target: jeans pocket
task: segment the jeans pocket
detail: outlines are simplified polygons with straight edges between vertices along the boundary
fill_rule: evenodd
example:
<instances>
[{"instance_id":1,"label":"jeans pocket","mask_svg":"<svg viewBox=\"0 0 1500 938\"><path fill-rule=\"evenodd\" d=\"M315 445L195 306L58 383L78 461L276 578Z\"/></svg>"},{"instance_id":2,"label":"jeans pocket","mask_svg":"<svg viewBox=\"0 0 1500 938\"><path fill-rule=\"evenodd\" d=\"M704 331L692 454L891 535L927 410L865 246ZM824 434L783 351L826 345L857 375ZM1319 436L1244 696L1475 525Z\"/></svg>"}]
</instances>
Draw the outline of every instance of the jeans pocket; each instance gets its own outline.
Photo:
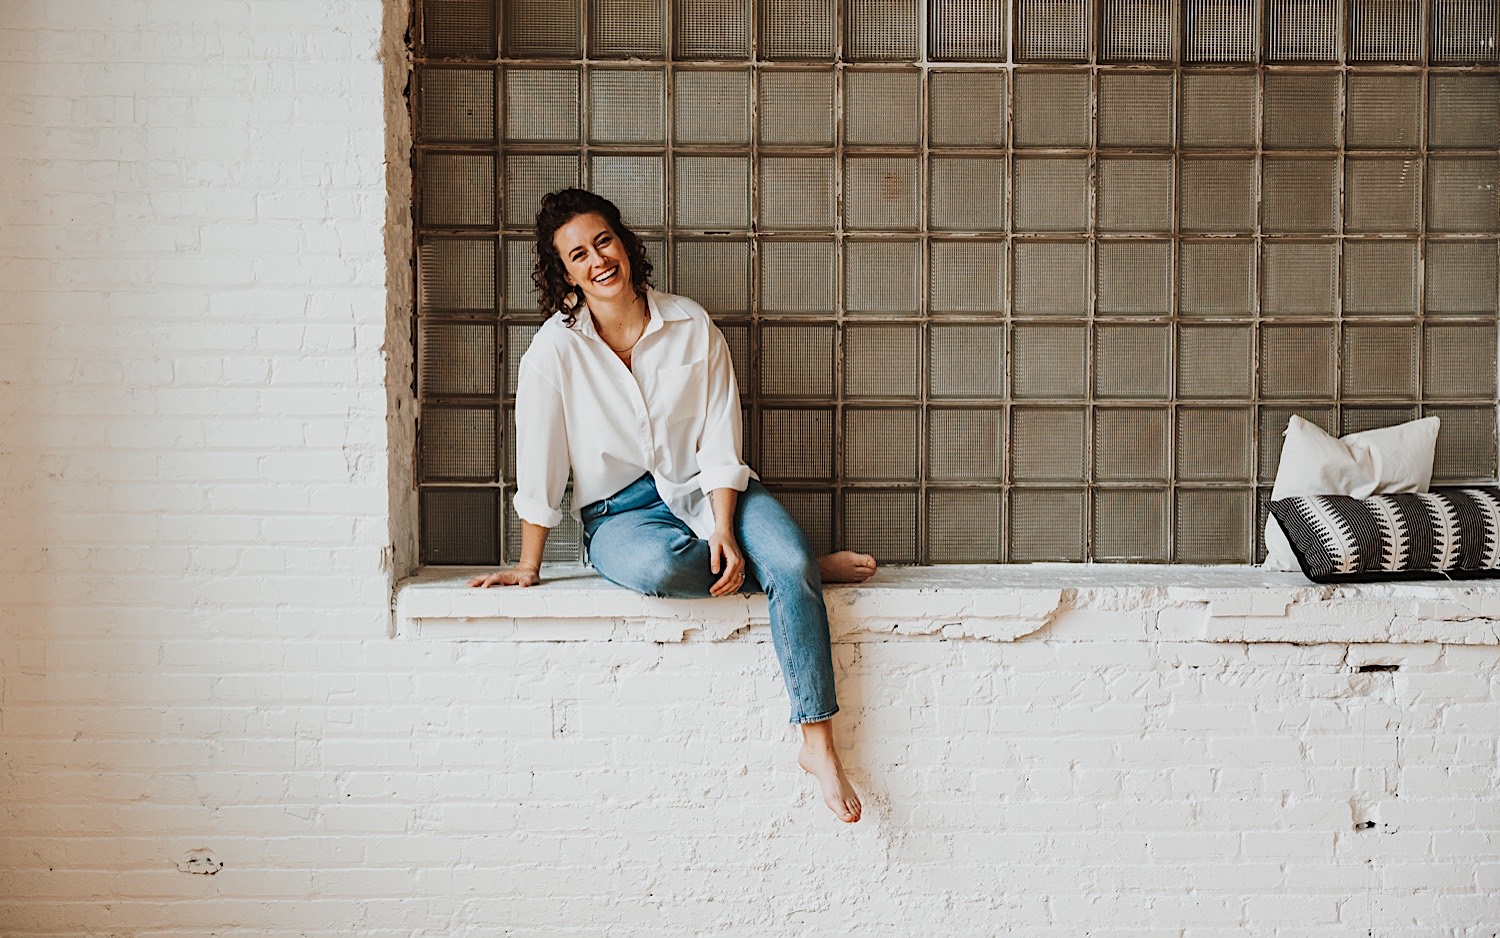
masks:
<instances>
[{"instance_id":1,"label":"jeans pocket","mask_svg":"<svg viewBox=\"0 0 1500 938\"><path fill-rule=\"evenodd\" d=\"M590 503L579 509L579 518L585 525L600 518L609 513L611 500L616 496L610 496Z\"/></svg>"}]
</instances>

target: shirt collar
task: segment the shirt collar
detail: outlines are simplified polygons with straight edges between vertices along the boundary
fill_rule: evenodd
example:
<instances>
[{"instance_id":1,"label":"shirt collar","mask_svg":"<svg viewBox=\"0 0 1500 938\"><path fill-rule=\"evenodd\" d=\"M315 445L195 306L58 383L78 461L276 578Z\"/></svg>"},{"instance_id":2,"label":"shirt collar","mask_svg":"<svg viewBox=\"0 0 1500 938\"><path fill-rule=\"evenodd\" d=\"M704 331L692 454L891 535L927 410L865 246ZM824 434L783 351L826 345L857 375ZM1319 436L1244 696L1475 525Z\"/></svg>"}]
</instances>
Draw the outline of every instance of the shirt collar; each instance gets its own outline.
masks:
<instances>
[{"instance_id":1,"label":"shirt collar","mask_svg":"<svg viewBox=\"0 0 1500 938\"><path fill-rule=\"evenodd\" d=\"M660 330L665 322L686 320L691 317L675 303L667 300L666 296L653 288L648 288L646 297L648 309L649 320L641 337ZM582 334L595 338L599 338L593 319L592 313L587 304L582 304L577 314L577 327Z\"/></svg>"}]
</instances>

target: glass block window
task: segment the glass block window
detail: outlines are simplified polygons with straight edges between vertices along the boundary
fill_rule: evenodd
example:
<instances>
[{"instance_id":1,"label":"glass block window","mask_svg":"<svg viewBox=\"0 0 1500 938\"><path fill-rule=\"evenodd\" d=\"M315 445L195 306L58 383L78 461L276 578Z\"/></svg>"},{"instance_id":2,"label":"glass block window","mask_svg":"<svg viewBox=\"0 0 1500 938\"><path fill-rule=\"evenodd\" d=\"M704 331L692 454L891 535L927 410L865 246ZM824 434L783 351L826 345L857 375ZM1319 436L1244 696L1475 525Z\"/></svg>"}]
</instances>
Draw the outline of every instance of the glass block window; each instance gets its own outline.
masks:
<instances>
[{"instance_id":1,"label":"glass block window","mask_svg":"<svg viewBox=\"0 0 1500 938\"><path fill-rule=\"evenodd\" d=\"M647 240L659 288L697 298L716 318L730 343L745 407L745 457L802 523L816 549L870 549L886 563L1081 561L1208 563L1256 561L1283 428L1293 413L1340 434L1434 414L1443 418L1435 482L1496 479L1496 352L1500 297L1500 59L1494 0L420 0L414 13L415 308L422 560L433 564L497 564L518 555L520 527L511 508L516 364L541 321L531 292L532 220L542 193L576 183L610 196ZM549 560L579 560L579 533L570 519L548 539Z\"/></svg>"}]
</instances>

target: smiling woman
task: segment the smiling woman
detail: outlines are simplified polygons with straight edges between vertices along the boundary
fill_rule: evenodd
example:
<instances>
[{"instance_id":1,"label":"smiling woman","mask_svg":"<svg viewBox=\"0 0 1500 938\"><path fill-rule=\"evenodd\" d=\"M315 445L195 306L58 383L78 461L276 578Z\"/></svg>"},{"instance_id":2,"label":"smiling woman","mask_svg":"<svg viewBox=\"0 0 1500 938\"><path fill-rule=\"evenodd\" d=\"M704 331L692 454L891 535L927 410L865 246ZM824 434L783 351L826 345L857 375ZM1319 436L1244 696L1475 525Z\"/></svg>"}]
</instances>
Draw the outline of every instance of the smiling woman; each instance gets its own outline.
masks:
<instances>
[{"instance_id":1,"label":"smiling woman","mask_svg":"<svg viewBox=\"0 0 1500 938\"><path fill-rule=\"evenodd\" d=\"M692 300L655 291L643 244L610 201L585 190L565 189L544 196L536 224L538 258L533 278L546 321L521 360L516 395L517 491L513 502L522 523L522 555L516 566L471 580L470 586L537 585L548 531L562 521L561 504L571 471L577 513L594 568L612 582L647 595L689 598L766 591L775 648L792 705L791 721L803 729L798 764L820 782L826 805L844 822L858 821L862 807L840 764L830 718L838 711L823 582L861 582L875 571L875 558L848 550L815 559L802 530L743 461L739 396L727 342L704 308Z\"/></svg>"}]
</instances>

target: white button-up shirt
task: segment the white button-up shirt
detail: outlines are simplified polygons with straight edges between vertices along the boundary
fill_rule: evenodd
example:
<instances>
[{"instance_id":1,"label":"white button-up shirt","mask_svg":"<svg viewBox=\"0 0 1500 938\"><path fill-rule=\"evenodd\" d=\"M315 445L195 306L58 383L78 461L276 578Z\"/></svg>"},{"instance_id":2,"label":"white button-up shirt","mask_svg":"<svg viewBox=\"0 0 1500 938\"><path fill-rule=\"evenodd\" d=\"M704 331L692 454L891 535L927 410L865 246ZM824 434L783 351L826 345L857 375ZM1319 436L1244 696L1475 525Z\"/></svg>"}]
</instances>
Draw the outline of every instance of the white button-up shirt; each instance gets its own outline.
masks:
<instances>
[{"instance_id":1,"label":"white button-up shirt","mask_svg":"<svg viewBox=\"0 0 1500 938\"><path fill-rule=\"evenodd\" d=\"M650 319L632 353L629 369L599 336L587 306L578 307L575 326L568 328L561 313L553 315L535 335L519 366L515 414L517 454L515 508L521 520L551 528L562 521L560 507L571 468L574 518L581 507L614 494L649 471L668 510L704 539L712 533L715 523L708 493L721 487L743 491L754 474L741 457L741 408L727 341L702 307L690 299L649 290L647 298Z\"/></svg>"}]
</instances>

